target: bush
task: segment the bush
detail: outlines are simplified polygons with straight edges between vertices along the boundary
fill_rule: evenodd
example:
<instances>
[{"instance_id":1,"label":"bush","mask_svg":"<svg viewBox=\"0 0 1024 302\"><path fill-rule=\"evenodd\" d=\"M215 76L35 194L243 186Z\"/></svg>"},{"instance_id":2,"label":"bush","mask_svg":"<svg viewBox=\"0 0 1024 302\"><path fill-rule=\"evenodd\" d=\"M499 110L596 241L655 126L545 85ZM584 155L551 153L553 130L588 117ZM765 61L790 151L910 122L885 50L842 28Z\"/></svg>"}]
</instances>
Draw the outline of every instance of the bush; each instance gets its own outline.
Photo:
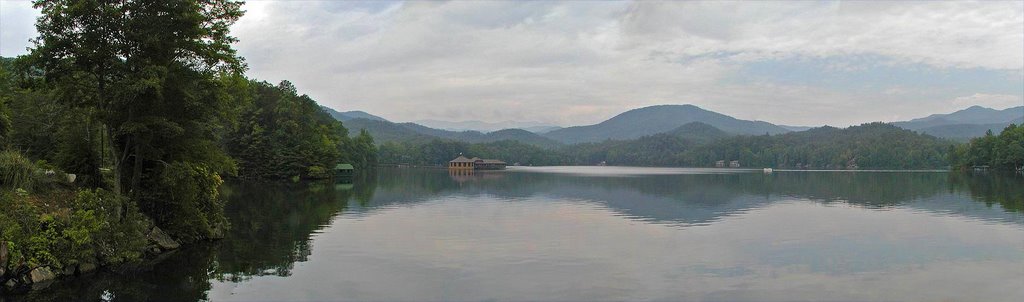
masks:
<instances>
[{"instance_id":1,"label":"bush","mask_svg":"<svg viewBox=\"0 0 1024 302\"><path fill-rule=\"evenodd\" d=\"M8 150L0 152L0 184L3 188L12 189L20 188L31 191L39 177L38 169L31 161L17 152Z\"/></svg>"},{"instance_id":2,"label":"bush","mask_svg":"<svg viewBox=\"0 0 1024 302\"><path fill-rule=\"evenodd\" d=\"M0 193L0 208L4 209L0 214L0 240L8 243L10 255L8 265L10 270L21 263L31 267L45 266L60 268L85 262L118 263L138 259L146 243L145 231L150 224L128 200L114 193L103 190L83 190L76 192L61 192L44 195L21 195L8 192Z\"/></svg>"},{"instance_id":3,"label":"bush","mask_svg":"<svg viewBox=\"0 0 1024 302\"><path fill-rule=\"evenodd\" d=\"M189 242L205 239L222 238L227 226L227 220L223 213L224 203L219 197L219 187L223 182L219 175L202 165L185 162L175 162L164 167L155 184L154 195L141 198L140 203L142 210L152 218L155 222L159 226L171 236L184 242Z\"/></svg>"},{"instance_id":4,"label":"bush","mask_svg":"<svg viewBox=\"0 0 1024 302\"><path fill-rule=\"evenodd\" d=\"M323 167L319 166L312 166L307 169L307 174L308 178L317 179L325 179L330 178L329 170Z\"/></svg>"}]
</instances>

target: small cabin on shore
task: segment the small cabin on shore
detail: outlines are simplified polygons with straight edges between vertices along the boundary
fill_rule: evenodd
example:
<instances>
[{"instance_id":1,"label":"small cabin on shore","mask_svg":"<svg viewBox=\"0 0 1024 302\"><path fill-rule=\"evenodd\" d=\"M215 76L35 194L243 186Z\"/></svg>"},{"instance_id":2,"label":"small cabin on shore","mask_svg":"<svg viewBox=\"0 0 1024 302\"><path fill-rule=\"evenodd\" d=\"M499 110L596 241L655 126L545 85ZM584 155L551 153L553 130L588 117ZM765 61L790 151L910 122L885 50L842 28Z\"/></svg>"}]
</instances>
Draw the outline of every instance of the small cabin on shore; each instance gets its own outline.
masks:
<instances>
[{"instance_id":1,"label":"small cabin on shore","mask_svg":"<svg viewBox=\"0 0 1024 302\"><path fill-rule=\"evenodd\" d=\"M475 157L471 159L460 155L460 156L448 162L448 168L456 170L497 170L506 169L507 163L503 161L494 159L483 159Z\"/></svg>"},{"instance_id":2,"label":"small cabin on shore","mask_svg":"<svg viewBox=\"0 0 1024 302\"><path fill-rule=\"evenodd\" d=\"M337 164L334 168L334 173L336 178L349 178L353 177L354 173L354 166L350 164Z\"/></svg>"}]
</instances>

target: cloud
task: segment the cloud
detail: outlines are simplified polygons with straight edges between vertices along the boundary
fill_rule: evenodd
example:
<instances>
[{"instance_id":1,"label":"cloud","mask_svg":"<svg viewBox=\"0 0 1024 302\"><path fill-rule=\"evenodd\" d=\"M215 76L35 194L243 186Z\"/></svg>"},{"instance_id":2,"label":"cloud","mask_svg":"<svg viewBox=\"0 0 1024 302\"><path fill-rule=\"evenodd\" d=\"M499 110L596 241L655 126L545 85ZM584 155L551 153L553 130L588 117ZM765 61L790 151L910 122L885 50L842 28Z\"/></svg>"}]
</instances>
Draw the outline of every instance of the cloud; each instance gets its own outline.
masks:
<instances>
[{"instance_id":1,"label":"cloud","mask_svg":"<svg viewBox=\"0 0 1024 302\"><path fill-rule=\"evenodd\" d=\"M31 1L14 1L0 0L0 56L11 57L27 53L26 48L30 46L29 40L37 35L35 31L34 24L35 20L39 14L32 6Z\"/></svg>"},{"instance_id":2,"label":"cloud","mask_svg":"<svg viewBox=\"0 0 1024 302\"><path fill-rule=\"evenodd\" d=\"M531 120L566 125L597 123L625 110L656 104L693 104L741 118L760 119L776 123L841 126L869 121L919 117L959 109L955 98L978 94L1003 96L1001 100L975 99L993 106L1024 98L1024 2L715 2L502 2L454 1L448 2L250 1L244 6L248 13L232 29L242 41L236 46L251 66L249 76L273 82L287 79L322 104L342 110L363 110L399 121L426 119L467 120ZM31 13L7 9L23 2L3 2L3 50L13 44L11 36L31 36ZM8 31L8 19L26 23Z\"/></svg>"}]
</instances>

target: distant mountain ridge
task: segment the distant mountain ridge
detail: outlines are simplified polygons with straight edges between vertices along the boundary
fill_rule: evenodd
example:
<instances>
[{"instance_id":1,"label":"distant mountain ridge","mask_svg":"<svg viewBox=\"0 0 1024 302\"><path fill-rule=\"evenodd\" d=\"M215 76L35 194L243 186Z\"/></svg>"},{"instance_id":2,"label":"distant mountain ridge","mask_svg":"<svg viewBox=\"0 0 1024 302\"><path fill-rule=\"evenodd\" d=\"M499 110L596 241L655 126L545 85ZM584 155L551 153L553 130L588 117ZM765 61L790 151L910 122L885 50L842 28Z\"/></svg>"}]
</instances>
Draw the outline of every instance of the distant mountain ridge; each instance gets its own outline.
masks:
<instances>
[{"instance_id":1,"label":"distant mountain ridge","mask_svg":"<svg viewBox=\"0 0 1024 302\"><path fill-rule=\"evenodd\" d=\"M389 121L384 118L367 113L363 111L352 111L340 112L331 108L321 105L320 108L326 112L334 118L340 121L346 121L359 118L363 119L381 121Z\"/></svg>"},{"instance_id":2,"label":"distant mountain ridge","mask_svg":"<svg viewBox=\"0 0 1024 302\"><path fill-rule=\"evenodd\" d=\"M436 139L459 141L471 143L484 143L508 140L549 148L570 144L611 140L624 141L663 133L681 137L689 137L686 131L712 133L707 127L719 131L724 135L711 135L716 138L721 136L777 134L806 131L812 127L777 125L766 122L743 120L719 113L706 110L693 105L658 105L630 110L597 124L564 128L541 125L524 129L500 129L492 131L453 131L416 123L395 123L374 115L360 111L339 112L325 106L323 110L336 119L343 121L353 134L358 133L358 129L367 129L378 143L393 142L424 142ZM936 114L907 121L889 123L895 126L946 139L963 140L984 135L987 130L998 133L1010 123L1021 124L1024 120L1024 106L999 110L977 106L974 106L948 114ZM494 127L507 124L512 125L518 122L491 123L474 121L460 122L428 121L432 125L487 127ZM522 127L532 122L518 123Z\"/></svg>"},{"instance_id":3,"label":"distant mountain ridge","mask_svg":"<svg viewBox=\"0 0 1024 302\"><path fill-rule=\"evenodd\" d=\"M506 129L485 133L474 131L465 131L459 132L436 129L413 123L397 123L381 120L372 120L361 118L347 120L343 122L346 127L350 129L350 133L357 134L359 129L366 129L374 138L376 143L399 142L426 142L437 139L460 141L471 143L484 143L511 140L540 147L551 148L561 146L561 143L522 129Z\"/></svg>"},{"instance_id":4,"label":"distant mountain ridge","mask_svg":"<svg viewBox=\"0 0 1024 302\"><path fill-rule=\"evenodd\" d=\"M999 133L1003 128L1012 123L1020 124L1024 119L1024 106L1015 107L999 110L978 106L973 106L948 114L934 114L927 117L892 123L894 125L905 129L912 130L942 138L963 140L984 135L986 131L990 130L995 133Z\"/></svg>"},{"instance_id":5,"label":"distant mountain ridge","mask_svg":"<svg viewBox=\"0 0 1024 302\"><path fill-rule=\"evenodd\" d=\"M594 125L569 127L548 132L544 136L568 144L587 142L595 142L610 139L618 140L635 138L669 131L686 124L694 122L700 122L732 134L755 135L787 133L791 130L767 122L742 120L718 113L702 109L693 105L659 105L630 110L605 121Z\"/></svg>"},{"instance_id":6,"label":"distant mountain ridge","mask_svg":"<svg viewBox=\"0 0 1024 302\"><path fill-rule=\"evenodd\" d=\"M521 129L536 133L541 133L560 128L561 127L553 125L537 122L525 122L509 121L495 122L471 121L459 121L423 120L419 120L414 123L428 127L457 132L466 131L476 131L486 133L506 129Z\"/></svg>"}]
</instances>

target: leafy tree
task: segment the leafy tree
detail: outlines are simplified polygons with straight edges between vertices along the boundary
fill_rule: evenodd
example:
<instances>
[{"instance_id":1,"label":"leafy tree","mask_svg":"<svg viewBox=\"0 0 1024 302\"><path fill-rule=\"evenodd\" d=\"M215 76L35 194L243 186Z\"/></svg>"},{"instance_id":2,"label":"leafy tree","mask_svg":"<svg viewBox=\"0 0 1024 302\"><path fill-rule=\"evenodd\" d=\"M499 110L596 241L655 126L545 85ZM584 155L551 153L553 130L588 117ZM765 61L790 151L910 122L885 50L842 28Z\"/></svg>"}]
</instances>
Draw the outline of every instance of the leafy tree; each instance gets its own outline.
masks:
<instances>
[{"instance_id":1,"label":"leafy tree","mask_svg":"<svg viewBox=\"0 0 1024 302\"><path fill-rule=\"evenodd\" d=\"M32 62L44 72L46 84L53 88L60 103L80 108L90 116L85 122L96 121L103 130L100 140L106 157L111 160L115 176L113 184L115 191L128 195L149 214L160 213L176 208L159 199L166 183L159 178L167 167L184 165L209 174L193 173L187 176L206 179L180 183L205 183L220 173L233 173L233 162L218 148L217 125L227 124L236 99L226 95L223 79L242 72L246 66L230 45L237 40L229 34L229 27L242 15L241 2L224 0L142 1L107 1L37 0L34 6L43 12L37 23L38 36L31 54ZM202 210L219 211L215 207Z\"/></svg>"},{"instance_id":2,"label":"leafy tree","mask_svg":"<svg viewBox=\"0 0 1024 302\"><path fill-rule=\"evenodd\" d=\"M283 179L295 177L316 178L328 176L328 171L340 162L351 162L362 170L376 164L376 149L373 144L373 138L364 131L354 138L349 138L347 129L338 121L322 110L316 102L306 95L299 95L296 88L286 80L275 86L265 82L250 81L248 85L251 102L242 108L238 126L227 134L225 144L230 155L238 161L239 176L247 178L260 178Z\"/></svg>"}]
</instances>

